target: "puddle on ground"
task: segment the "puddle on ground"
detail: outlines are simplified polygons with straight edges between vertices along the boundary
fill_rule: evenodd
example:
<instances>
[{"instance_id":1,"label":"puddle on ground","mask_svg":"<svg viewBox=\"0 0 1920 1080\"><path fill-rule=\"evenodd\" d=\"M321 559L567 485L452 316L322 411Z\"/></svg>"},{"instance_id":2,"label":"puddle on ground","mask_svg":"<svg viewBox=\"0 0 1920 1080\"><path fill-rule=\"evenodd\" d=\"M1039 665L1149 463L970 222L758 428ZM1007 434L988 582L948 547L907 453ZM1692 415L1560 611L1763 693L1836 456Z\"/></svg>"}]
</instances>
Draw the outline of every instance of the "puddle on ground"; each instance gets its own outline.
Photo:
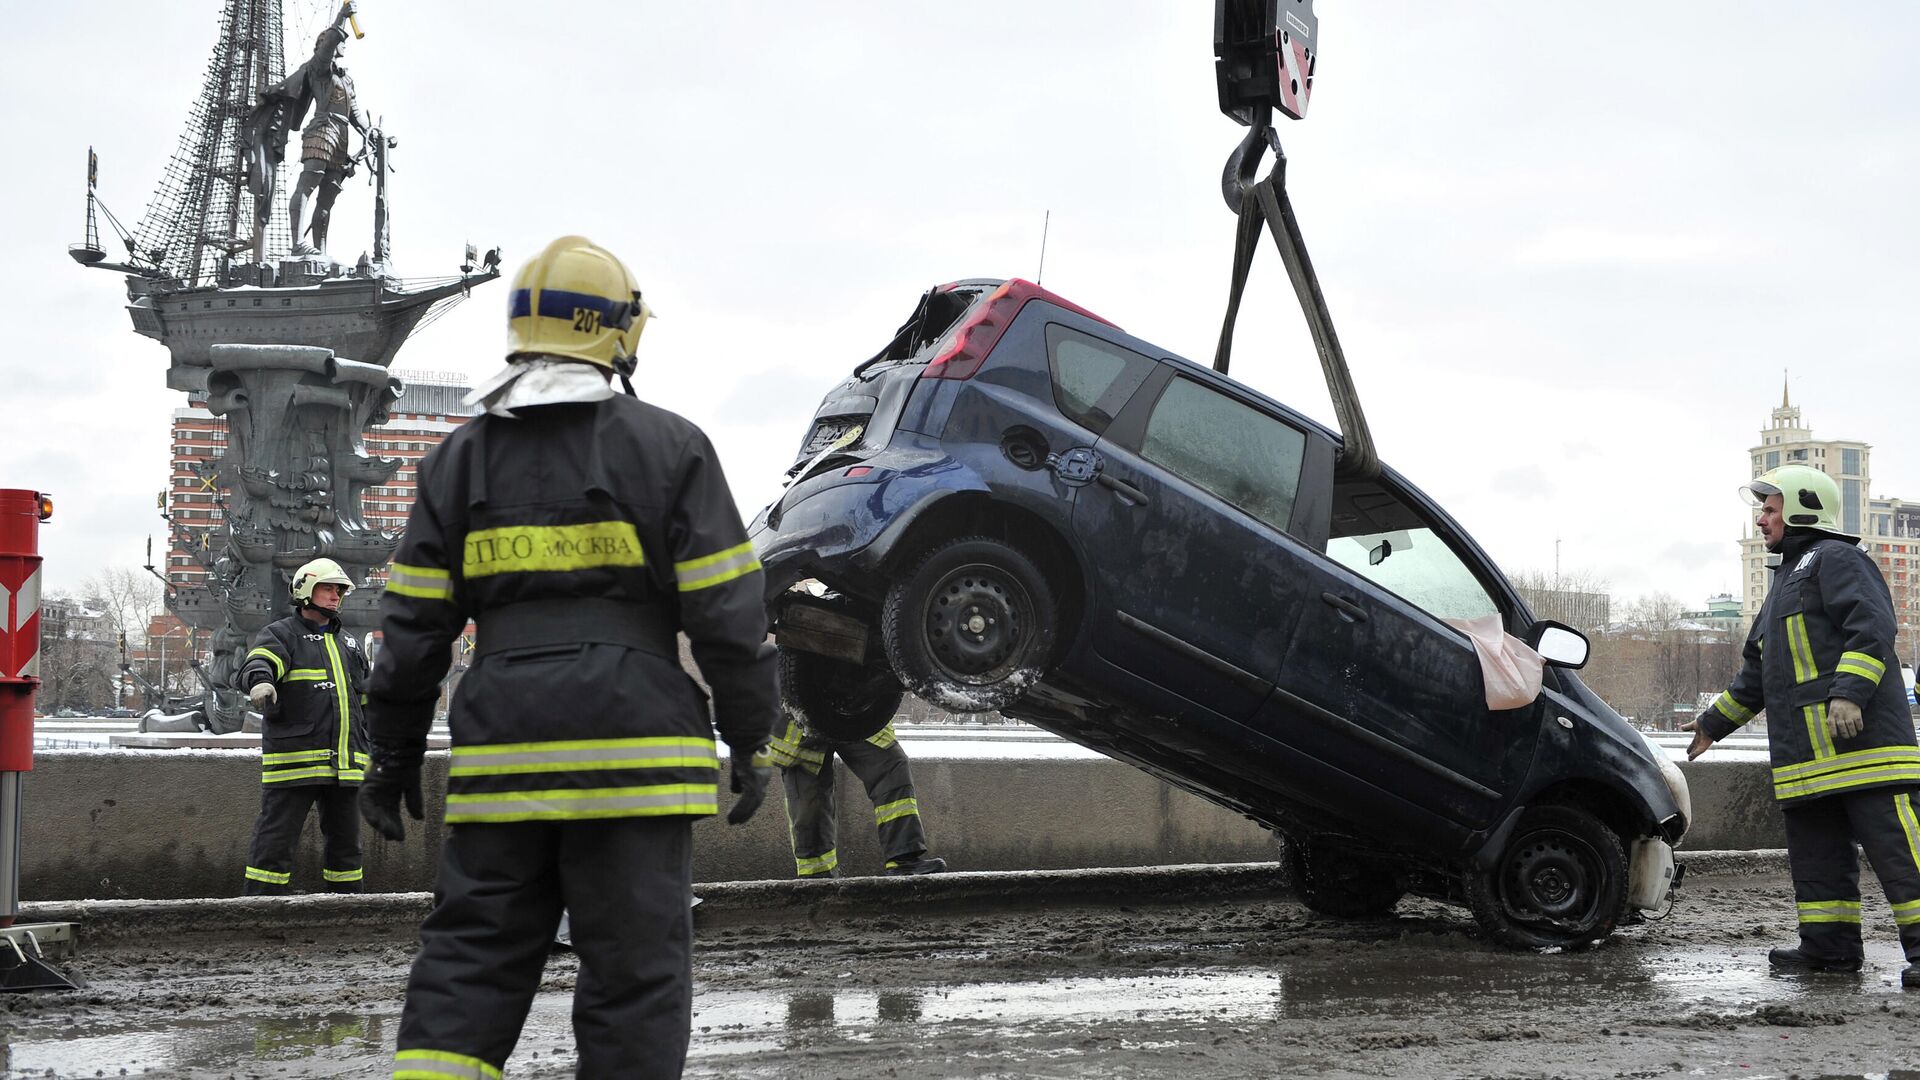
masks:
<instances>
[{"instance_id":1,"label":"puddle on ground","mask_svg":"<svg viewBox=\"0 0 1920 1080\"><path fill-rule=\"evenodd\" d=\"M1858 977L1779 978L1768 975L1762 950L1692 949L1630 955L1606 947L1591 953L1536 957L1488 951L1448 953L1442 961L1418 947L1356 960L1350 951L1322 958L1307 954L1243 966L1116 975L1048 977L902 987L826 989L702 989L696 998L691 1054L696 1060L836 1044L962 1036L1018 1040L1074 1024L1116 1038L1164 1038L1169 1027L1210 1026L1454 1012L1463 1019L1579 1010L1597 994L1643 1010L1648 1019L1752 1015L1757 1008L1832 1009L1863 994L1897 994L1901 959L1896 946L1869 946L1867 973ZM0 1077L56 1076L228 1069L240 1064L282 1064L278 1075L321 1077L376 1068L388 1059L398 1027L397 1003L392 1011L190 1020L139 1029L93 1024L17 1028L0 1048ZM540 1074L572 1065L571 993L539 994L510 1067ZM1920 1080L1920 1071L1899 1071L1804 1080ZM1133 1026L1153 1024L1157 1035Z\"/></svg>"},{"instance_id":2,"label":"puddle on ground","mask_svg":"<svg viewBox=\"0 0 1920 1080\"><path fill-rule=\"evenodd\" d=\"M372 1059L393 1041L398 1016L334 1014L302 1018L259 1018L218 1021L181 1021L162 1028L111 1031L92 1024L63 1037L11 1039L0 1050L0 1076L92 1076L99 1070L137 1074L148 1071L254 1063L330 1060L346 1063Z\"/></svg>"},{"instance_id":3,"label":"puddle on ground","mask_svg":"<svg viewBox=\"0 0 1920 1080\"><path fill-rule=\"evenodd\" d=\"M1015 1038L1021 1026L1136 1019L1233 1021L1273 1016L1282 980L1275 974L1194 973L1118 978L1076 978L973 984L902 991L710 991L696 999L693 1055L738 1054L781 1049L798 1041L864 1041L893 1025L920 1028L930 1025L1004 1029ZM293 1061L340 1064L378 1061L390 1052L398 1025L398 1014L334 1015L306 1020L258 1019L179 1023L156 1029L110 1031L93 1028L44 1039L16 1039L0 1053L0 1076L90 1075L96 1070L140 1072ZM546 993L536 998L511 1066L555 1065L572 1061L571 994Z\"/></svg>"},{"instance_id":4,"label":"puddle on ground","mask_svg":"<svg viewBox=\"0 0 1920 1080\"><path fill-rule=\"evenodd\" d=\"M896 1035L892 1028L922 1032L939 1025L974 1032L993 1031L1018 1039L1024 1029L1044 1029L1063 1023L1095 1025L1105 1022L1253 1021L1273 1017L1282 992L1282 977L1272 971L1224 973L1215 971L1119 977L1081 977L967 984L909 990L783 991L720 990L704 994L696 1001L693 1056L725 1055L830 1042L860 1042Z\"/></svg>"}]
</instances>

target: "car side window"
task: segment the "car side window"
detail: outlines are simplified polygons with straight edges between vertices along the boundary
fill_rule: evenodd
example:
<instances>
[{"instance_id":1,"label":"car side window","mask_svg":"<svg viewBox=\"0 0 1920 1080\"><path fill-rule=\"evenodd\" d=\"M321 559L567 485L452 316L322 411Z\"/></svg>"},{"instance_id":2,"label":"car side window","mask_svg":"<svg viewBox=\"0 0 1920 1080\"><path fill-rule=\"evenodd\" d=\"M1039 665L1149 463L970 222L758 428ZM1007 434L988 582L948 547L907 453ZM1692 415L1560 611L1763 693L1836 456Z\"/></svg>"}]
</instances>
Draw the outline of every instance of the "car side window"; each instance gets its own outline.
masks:
<instances>
[{"instance_id":1,"label":"car side window","mask_svg":"<svg viewBox=\"0 0 1920 1080\"><path fill-rule=\"evenodd\" d=\"M1407 528L1334 537L1326 548L1329 558L1440 619L1466 619L1499 613L1499 607L1466 564L1432 528L1419 526Z\"/></svg>"},{"instance_id":2,"label":"car side window","mask_svg":"<svg viewBox=\"0 0 1920 1080\"><path fill-rule=\"evenodd\" d=\"M1175 378L1169 382L1148 419L1140 453L1143 457L1196 484L1270 526L1283 531L1288 528L1298 490L1305 443L1305 434L1250 406L1187 378Z\"/></svg>"},{"instance_id":3,"label":"car side window","mask_svg":"<svg viewBox=\"0 0 1920 1080\"><path fill-rule=\"evenodd\" d=\"M1126 402L1154 369L1154 359L1056 323L1045 327L1055 403L1064 416L1097 435L1103 433Z\"/></svg>"}]
</instances>

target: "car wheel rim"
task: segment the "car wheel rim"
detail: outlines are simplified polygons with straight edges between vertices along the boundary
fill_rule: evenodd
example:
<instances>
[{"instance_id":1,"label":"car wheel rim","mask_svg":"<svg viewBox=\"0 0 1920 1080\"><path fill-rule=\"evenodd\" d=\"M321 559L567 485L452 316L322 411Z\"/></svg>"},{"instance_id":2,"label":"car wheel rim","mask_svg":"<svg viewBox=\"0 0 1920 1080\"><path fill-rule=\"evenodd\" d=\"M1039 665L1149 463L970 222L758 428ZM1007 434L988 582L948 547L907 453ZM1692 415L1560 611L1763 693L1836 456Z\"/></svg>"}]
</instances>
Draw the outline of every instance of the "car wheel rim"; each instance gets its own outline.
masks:
<instances>
[{"instance_id":1,"label":"car wheel rim","mask_svg":"<svg viewBox=\"0 0 1920 1080\"><path fill-rule=\"evenodd\" d=\"M1602 876L1598 853L1588 844L1569 834L1554 831L1531 834L1514 847L1504 878L1507 907L1525 921L1578 930L1591 921Z\"/></svg>"},{"instance_id":2,"label":"car wheel rim","mask_svg":"<svg viewBox=\"0 0 1920 1080\"><path fill-rule=\"evenodd\" d=\"M974 564L957 568L941 578L929 595L924 626L927 651L938 666L958 680L971 684L992 684L1013 671L1017 665L1031 615L1031 602L1024 588L1003 571L993 566Z\"/></svg>"}]
</instances>

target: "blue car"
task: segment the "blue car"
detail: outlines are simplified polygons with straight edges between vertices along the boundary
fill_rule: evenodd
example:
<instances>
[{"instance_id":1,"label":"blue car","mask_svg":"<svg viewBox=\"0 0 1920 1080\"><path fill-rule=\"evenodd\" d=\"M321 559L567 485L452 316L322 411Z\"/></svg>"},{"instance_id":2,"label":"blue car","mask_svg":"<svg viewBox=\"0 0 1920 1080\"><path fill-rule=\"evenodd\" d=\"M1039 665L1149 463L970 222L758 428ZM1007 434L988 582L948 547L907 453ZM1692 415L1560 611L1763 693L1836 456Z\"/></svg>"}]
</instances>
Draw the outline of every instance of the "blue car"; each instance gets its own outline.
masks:
<instances>
[{"instance_id":1,"label":"blue car","mask_svg":"<svg viewBox=\"0 0 1920 1080\"><path fill-rule=\"evenodd\" d=\"M784 493L755 519L750 533L766 572L786 703L816 728L849 739L872 733L894 715L905 691L955 712L1003 711L1131 764L1276 830L1305 902L1335 916L1378 916L1409 892L1467 905L1496 940L1528 947L1583 944L1603 937L1634 910L1663 910L1675 875L1672 854L1692 812L1679 770L1579 681L1588 641L1564 625L1537 620L1487 555L1436 504L1390 469L1363 481L1337 475L1338 434L1221 374L1183 359L1028 281L964 280L929 289L891 340L821 401L795 458ZM1541 695L1525 708L1490 711L1471 639L1446 620L1494 615L1549 662Z\"/></svg>"}]
</instances>

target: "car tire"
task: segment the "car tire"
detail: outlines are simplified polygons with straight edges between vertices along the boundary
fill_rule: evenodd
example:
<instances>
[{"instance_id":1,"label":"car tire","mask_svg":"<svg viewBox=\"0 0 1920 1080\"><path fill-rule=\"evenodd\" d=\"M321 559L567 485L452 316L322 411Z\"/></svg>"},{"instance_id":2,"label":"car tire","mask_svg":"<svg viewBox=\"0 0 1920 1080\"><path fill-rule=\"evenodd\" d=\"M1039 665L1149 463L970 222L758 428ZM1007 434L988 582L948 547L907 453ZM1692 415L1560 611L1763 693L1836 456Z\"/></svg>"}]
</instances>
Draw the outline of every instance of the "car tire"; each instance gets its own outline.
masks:
<instances>
[{"instance_id":1,"label":"car tire","mask_svg":"<svg viewBox=\"0 0 1920 1080\"><path fill-rule=\"evenodd\" d=\"M1322 839L1284 839L1284 861L1296 894L1305 906L1318 914L1345 919L1379 918L1388 915L1406 892L1396 872L1389 865Z\"/></svg>"},{"instance_id":2,"label":"car tire","mask_svg":"<svg viewBox=\"0 0 1920 1080\"><path fill-rule=\"evenodd\" d=\"M783 706L796 710L809 729L836 740L851 741L866 739L884 728L898 714L905 690L889 671L862 666L826 656L782 646L777 649L780 693Z\"/></svg>"},{"instance_id":3,"label":"car tire","mask_svg":"<svg viewBox=\"0 0 1920 1080\"><path fill-rule=\"evenodd\" d=\"M994 538L962 537L933 548L889 590L882 608L881 642L897 676L906 688L934 706L958 712L994 712L1013 704L1045 670L1056 637L1057 607L1055 596L1033 559L1018 549Z\"/></svg>"},{"instance_id":4,"label":"car tire","mask_svg":"<svg viewBox=\"0 0 1920 1080\"><path fill-rule=\"evenodd\" d=\"M1525 810L1509 841L1491 870L1469 872L1467 883L1469 907L1480 926L1495 941L1518 948L1583 948L1609 936L1618 924L1625 909L1628 867L1624 847L1615 832L1590 812L1572 805L1541 805Z\"/></svg>"}]
</instances>

